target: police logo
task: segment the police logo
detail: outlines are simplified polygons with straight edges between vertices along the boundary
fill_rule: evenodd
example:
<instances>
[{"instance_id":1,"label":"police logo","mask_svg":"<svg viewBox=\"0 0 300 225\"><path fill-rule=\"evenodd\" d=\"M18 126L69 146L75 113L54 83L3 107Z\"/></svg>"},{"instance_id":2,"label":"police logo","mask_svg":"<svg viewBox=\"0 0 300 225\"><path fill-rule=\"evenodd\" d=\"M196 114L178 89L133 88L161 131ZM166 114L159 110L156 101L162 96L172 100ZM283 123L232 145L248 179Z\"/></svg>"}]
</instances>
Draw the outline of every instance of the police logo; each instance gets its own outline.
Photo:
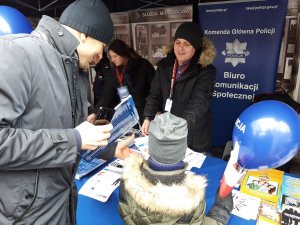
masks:
<instances>
[{"instance_id":1,"label":"police logo","mask_svg":"<svg viewBox=\"0 0 300 225\"><path fill-rule=\"evenodd\" d=\"M244 63L246 62L246 58L249 54L250 56L250 52L246 50L247 44L247 42L242 43L237 39L235 39L232 43L228 42L226 44L226 50L223 50L221 54L225 56L225 63L231 63L233 67L235 67L240 63Z\"/></svg>"}]
</instances>

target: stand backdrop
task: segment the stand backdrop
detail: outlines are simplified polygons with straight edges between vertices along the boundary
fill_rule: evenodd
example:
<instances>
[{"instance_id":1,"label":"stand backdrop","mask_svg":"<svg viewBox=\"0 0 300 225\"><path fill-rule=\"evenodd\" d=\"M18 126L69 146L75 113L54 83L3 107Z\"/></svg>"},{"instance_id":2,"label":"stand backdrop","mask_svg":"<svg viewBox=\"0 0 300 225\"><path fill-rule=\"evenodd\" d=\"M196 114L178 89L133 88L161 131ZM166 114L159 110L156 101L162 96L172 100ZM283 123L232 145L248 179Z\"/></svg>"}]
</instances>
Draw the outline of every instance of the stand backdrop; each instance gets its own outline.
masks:
<instances>
[{"instance_id":1,"label":"stand backdrop","mask_svg":"<svg viewBox=\"0 0 300 225\"><path fill-rule=\"evenodd\" d=\"M199 21L203 29L206 36L214 42L217 52L217 57L214 63L217 69L217 75L213 97L211 106L213 126L213 146L224 146L227 140L231 140L232 132L235 121L244 109L248 107L256 94L266 92L271 92L274 90L277 73L277 68L281 41L283 34L283 30L287 6L287 0L267 0L263 1L227 2L203 3L198 5Z\"/></svg>"}]
</instances>

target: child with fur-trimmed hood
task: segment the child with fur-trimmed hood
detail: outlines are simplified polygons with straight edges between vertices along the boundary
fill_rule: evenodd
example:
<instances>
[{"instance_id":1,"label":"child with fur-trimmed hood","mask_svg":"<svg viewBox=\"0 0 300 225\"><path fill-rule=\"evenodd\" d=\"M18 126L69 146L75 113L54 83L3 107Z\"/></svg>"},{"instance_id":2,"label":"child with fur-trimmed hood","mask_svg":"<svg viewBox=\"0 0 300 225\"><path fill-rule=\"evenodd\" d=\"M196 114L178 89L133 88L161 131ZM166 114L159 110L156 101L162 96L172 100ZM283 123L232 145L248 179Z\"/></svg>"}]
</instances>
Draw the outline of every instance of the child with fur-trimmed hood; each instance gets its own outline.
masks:
<instances>
[{"instance_id":1,"label":"child with fur-trimmed hood","mask_svg":"<svg viewBox=\"0 0 300 225\"><path fill-rule=\"evenodd\" d=\"M233 205L231 194L223 200L217 193L216 202L206 217L205 214L205 190L207 182L205 177L186 172L187 164L183 161L187 147L187 134L188 132L186 120L175 116L168 112L157 116L150 124L149 133L148 148L150 157L146 161L140 154L132 153L126 160L120 187L120 193L119 212L124 221L125 225L136 225L161 224L165 225L182 224L214 225L226 224L230 215Z\"/></svg>"}]
</instances>

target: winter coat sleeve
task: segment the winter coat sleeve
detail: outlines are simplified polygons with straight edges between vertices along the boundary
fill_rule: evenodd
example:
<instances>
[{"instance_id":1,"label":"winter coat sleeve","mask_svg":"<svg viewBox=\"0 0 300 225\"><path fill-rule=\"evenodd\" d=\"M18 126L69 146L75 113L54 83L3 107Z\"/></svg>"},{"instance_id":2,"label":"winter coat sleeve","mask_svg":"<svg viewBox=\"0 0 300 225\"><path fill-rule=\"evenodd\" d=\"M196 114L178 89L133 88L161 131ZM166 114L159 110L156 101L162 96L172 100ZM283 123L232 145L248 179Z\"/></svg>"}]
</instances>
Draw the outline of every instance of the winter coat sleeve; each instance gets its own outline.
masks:
<instances>
[{"instance_id":1,"label":"winter coat sleeve","mask_svg":"<svg viewBox=\"0 0 300 225\"><path fill-rule=\"evenodd\" d=\"M224 225L227 224L229 218L232 210L233 208L233 200L231 192L227 197L223 198L222 199L219 195L219 191L217 191L215 203L206 216Z\"/></svg>"},{"instance_id":2,"label":"winter coat sleeve","mask_svg":"<svg viewBox=\"0 0 300 225\"><path fill-rule=\"evenodd\" d=\"M127 199L126 195L127 195L124 185L124 181L122 180L121 180L119 188L119 201L118 210L120 215L124 222L124 224L134 224L133 220L130 217L131 213L129 203L130 205L130 200L128 203Z\"/></svg>"},{"instance_id":3,"label":"winter coat sleeve","mask_svg":"<svg viewBox=\"0 0 300 225\"><path fill-rule=\"evenodd\" d=\"M147 117L153 120L157 112L159 112L162 110L161 107L163 99L161 87L161 81L160 70L158 67L157 70L156 69L155 74L151 84L151 87L149 95L147 99L146 105L144 111L144 118Z\"/></svg>"},{"instance_id":4,"label":"winter coat sleeve","mask_svg":"<svg viewBox=\"0 0 300 225\"><path fill-rule=\"evenodd\" d=\"M145 70L146 76L146 80L147 80L146 84L148 84L148 85L145 90L150 90L151 88L151 84L153 80L155 72L155 70L151 63L149 61L145 60L146 62L145 61L145 66L146 72ZM149 96L149 93L148 94Z\"/></svg>"},{"instance_id":5,"label":"winter coat sleeve","mask_svg":"<svg viewBox=\"0 0 300 225\"><path fill-rule=\"evenodd\" d=\"M214 87L214 83L216 74L216 70L214 66L211 65L201 72L201 76L196 83L193 90L191 96L190 94L190 99L182 115L183 118L187 120L189 128L193 127L201 117L202 117L208 112L209 108L210 99L211 99Z\"/></svg>"},{"instance_id":6,"label":"winter coat sleeve","mask_svg":"<svg viewBox=\"0 0 300 225\"><path fill-rule=\"evenodd\" d=\"M109 161L114 157L116 149L117 144L115 141L115 143L108 147L102 152L101 153L98 157L99 158L104 160Z\"/></svg>"},{"instance_id":7,"label":"winter coat sleeve","mask_svg":"<svg viewBox=\"0 0 300 225\"><path fill-rule=\"evenodd\" d=\"M27 103L31 100L32 94L32 84L34 77L32 76L31 65L34 66L34 62L29 62L30 58L22 47L12 42L8 42L2 39L0 46L0 62L1 79L0 86L0 156L0 169L11 170L37 169L44 168L63 167L67 165L75 164L77 157L77 145L75 129L38 129L34 130L22 128L20 119L24 113L31 113ZM32 121L34 124L34 117Z\"/></svg>"}]
</instances>

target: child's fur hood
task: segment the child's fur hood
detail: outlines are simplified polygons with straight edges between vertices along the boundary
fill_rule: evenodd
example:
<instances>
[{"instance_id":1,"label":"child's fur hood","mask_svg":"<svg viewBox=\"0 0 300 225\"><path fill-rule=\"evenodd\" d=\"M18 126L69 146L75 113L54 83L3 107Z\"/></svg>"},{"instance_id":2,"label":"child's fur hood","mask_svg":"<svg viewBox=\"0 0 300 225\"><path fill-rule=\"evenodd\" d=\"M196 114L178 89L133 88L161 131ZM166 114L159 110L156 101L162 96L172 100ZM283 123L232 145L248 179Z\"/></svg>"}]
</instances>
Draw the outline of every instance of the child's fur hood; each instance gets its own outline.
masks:
<instances>
[{"instance_id":1,"label":"child's fur hood","mask_svg":"<svg viewBox=\"0 0 300 225\"><path fill-rule=\"evenodd\" d=\"M174 184L169 186L159 183L155 185L148 180L141 171L141 167L146 166L146 161L139 155L132 153L126 160L126 161L122 177L124 181L124 187L127 192L140 207L152 213L157 213L173 217L178 216L183 216L189 214L194 211L197 207L201 206L205 207L205 189L207 185L207 181L205 177L196 175L189 173L181 184Z\"/></svg>"}]
</instances>

